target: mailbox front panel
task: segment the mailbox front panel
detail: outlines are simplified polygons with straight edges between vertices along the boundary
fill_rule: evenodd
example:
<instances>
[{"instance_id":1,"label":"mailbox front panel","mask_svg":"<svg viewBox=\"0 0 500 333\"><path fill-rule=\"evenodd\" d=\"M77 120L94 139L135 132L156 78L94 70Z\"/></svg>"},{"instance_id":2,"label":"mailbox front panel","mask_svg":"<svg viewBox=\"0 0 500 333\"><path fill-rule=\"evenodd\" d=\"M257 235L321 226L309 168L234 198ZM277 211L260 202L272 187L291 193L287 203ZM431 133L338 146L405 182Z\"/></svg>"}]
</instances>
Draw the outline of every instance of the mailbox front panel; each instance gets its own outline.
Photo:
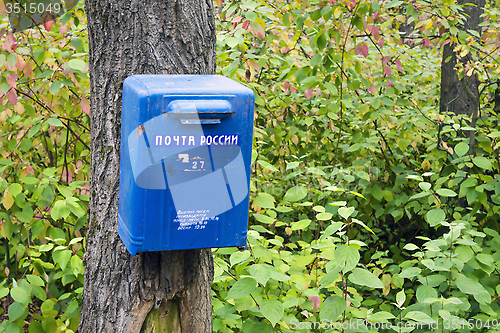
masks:
<instances>
[{"instance_id":1,"label":"mailbox front panel","mask_svg":"<svg viewBox=\"0 0 500 333\"><path fill-rule=\"evenodd\" d=\"M139 252L235 246L245 246L248 223L250 167L253 126L254 95L251 90L236 82L225 77L212 75L134 75L125 80L123 90L118 233L131 254Z\"/></svg>"}]
</instances>

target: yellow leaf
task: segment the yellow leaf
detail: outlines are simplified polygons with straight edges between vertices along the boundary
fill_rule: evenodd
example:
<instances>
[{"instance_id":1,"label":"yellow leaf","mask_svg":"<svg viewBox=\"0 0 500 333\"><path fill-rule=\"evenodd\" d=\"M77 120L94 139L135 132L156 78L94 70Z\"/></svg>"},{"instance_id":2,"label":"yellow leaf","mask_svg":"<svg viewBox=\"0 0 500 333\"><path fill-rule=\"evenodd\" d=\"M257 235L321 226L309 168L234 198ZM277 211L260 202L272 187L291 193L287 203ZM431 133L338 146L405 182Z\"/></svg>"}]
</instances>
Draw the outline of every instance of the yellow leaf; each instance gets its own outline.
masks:
<instances>
[{"instance_id":1,"label":"yellow leaf","mask_svg":"<svg viewBox=\"0 0 500 333\"><path fill-rule=\"evenodd\" d=\"M25 113L24 112L24 107L19 101L14 107L14 111L19 114Z\"/></svg>"},{"instance_id":2,"label":"yellow leaf","mask_svg":"<svg viewBox=\"0 0 500 333\"><path fill-rule=\"evenodd\" d=\"M342 12L342 10L341 6L337 6L337 7L334 11L334 16L337 20L339 18Z\"/></svg>"},{"instance_id":3,"label":"yellow leaf","mask_svg":"<svg viewBox=\"0 0 500 333\"><path fill-rule=\"evenodd\" d=\"M8 189L6 189L2 198L2 203L7 211L9 209L13 206L14 200L12 196L8 191Z\"/></svg>"},{"instance_id":4,"label":"yellow leaf","mask_svg":"<svg viewBox=\"0 0 500 333\"><path fill-rule=\"evenodd\" d=\"M431 169L431 165L429 161L428 160L424 160L421 165L422 169L426 172L430 170Z\"/></svg>"}]
</instances>

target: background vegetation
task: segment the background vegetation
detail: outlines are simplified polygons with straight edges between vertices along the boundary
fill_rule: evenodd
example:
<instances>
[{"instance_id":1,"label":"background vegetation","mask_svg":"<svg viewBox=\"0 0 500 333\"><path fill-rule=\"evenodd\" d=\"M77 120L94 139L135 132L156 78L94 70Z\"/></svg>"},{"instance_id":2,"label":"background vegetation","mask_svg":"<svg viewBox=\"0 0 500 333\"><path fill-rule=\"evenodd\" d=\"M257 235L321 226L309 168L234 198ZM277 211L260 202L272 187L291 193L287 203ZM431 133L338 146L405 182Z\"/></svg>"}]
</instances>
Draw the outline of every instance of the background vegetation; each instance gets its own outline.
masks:
<instances>
[{"instance_id":1,"label":"background vegetation","mask_svg":"<svg viewBox=\"0 0 500 333\"><path fill-rule=\"evenodd\" d=\"M314 322L348 322L354 320L431 323L439 321L439 331L468 331L499 332L500 225L499 140L500 12L494 2L486 5L479 32L462 28L467 18L455 1L297 1L216 1L218 72L250 86L256 92L256 105L248 249L241 252L233 248L214 249L215 279L213 286L214 332L335 332L343 329L322 329ZM0 212L0 297L3 307L0 332L76 332L83 281L83 249L88 201L89 157L88 44L82 3L57 20L12 35L5 18L0 26L0 127L1 131L0 186L2 201ZM460 59L456 72L465 81L477 74L480 80L479 114L468 117L455 110L439 112L442 48L449 42ZM423 332L431 329L402 329L396 332ZM0 12L7 14L0 2Z\"/></svg>"}]
</instances>

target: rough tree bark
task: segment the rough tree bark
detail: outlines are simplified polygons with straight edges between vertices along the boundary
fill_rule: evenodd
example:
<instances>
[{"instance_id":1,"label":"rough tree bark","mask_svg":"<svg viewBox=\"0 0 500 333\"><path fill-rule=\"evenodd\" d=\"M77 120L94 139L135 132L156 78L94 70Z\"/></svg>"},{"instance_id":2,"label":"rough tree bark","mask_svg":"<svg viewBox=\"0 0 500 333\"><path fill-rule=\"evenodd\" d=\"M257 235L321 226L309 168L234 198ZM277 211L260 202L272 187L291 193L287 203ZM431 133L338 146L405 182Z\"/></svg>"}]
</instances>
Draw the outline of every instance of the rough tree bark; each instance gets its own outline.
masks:
<instances>
[{"instance_id":1,"label":"rough tree bark","mask_svg":"<svg viewBox=\"0 0 500 333\"><path fill-rule=\"evenodd\" d=\"M440 112L451 112L455 114L464 114L470 116L474 116L477 112L479 104L479 90L478 92L479 80L476 73L469 77L466 77L460 80L456 72L455 66L457 65L457 57L453 49L457 46L453 44L446 44L443 50L441 69L441 83ZM480 32L480 26L481 20L480 15L484 12L485 0L458 0L457 4L464 6L464 13L467 20L461 30L475 30ZM471 60L469 55L461 60L464 64ZM469 5L465 6L465 4L472 4L476 6ZM450 61L446 61L449 57Z\"/></svg>"},{"instance_id":2,"label":"rough tree bark","mask_svg":"<svg viewBox=\"0 0 500 333\"><path fill-rule=\"evenodd\" d=\"M468 125L475 128L479 112L479 79L476 71L470 76L465 76L460 80L455 69L458 60L456 53L452 50L457 46L454 44L446 44L443 49L441 69L441 82L440 113L452 113L458 115L465 115L469 117ZM480 29L479 25L481 21L480 15L484 12L485 0L458 0L457 3L463 7L466 20L461 28L462 31L474 30L480 33ZM473 154L475 143L474 131L467 131L463 134L469 138L469 154ZM474 62L470 54L459 60L465 65L468 62Z\"/></svg>"},{"instance_id":3,"label":"rough tree bark","mask_svg":"<svg viewBox=\"0 0 500 333\"><path fill-rule=\"evenodd\" d=\"M117 233L121 104L122 84L125 78L133 74L213 74L215 70L215 23L212 0L150 0L146 1L86 0L90 51L89 66L91 85L91 192L89 226L86 237L85 272L85 283L79 332L174 332L193 333L212 332L211 284L213 277L213 262L210 250L196 250L146 253L130 256Z\"/></svg>"}]
</instances>

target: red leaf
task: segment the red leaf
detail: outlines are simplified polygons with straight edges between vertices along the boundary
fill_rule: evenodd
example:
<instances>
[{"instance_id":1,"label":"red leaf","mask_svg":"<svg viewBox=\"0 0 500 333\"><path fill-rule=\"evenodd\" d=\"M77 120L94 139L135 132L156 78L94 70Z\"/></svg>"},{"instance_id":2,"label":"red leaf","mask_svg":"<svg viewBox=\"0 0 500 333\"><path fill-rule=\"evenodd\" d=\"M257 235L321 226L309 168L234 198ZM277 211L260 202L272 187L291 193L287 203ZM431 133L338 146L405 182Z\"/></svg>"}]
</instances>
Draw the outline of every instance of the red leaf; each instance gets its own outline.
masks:
<instances>
[{"instance_id":1,"label":"red leaf","mask_svg":"<svg viewBox=\"0 0 500 333\"><path fill-rule=\"evenodd\" d=\"M17 61L15 67L20 71L22 71L24 69L25 63L24 59L20 55L16 54Z\"/></svg>"},{"instance_id":2,"label":"red leaf","mask_svg":"<svg viewBox=\"0 0 500 333\"><path fill-rule=\"evenodd\" d=\"M349 10L353 10L355 8L356 4L356 0L350 0L346 2L346 5L351 9Z\"/></svg>"},{"instance_id":3,"label":"red leaf","mask_svg":"<svg viewBox=\"0 0 500 333\"><path fill-rule=\"evenodd\" d=\"M399 59L396 59L395 62L397 70L401 72L403 70L402 65Z\"/></svg>"},{"instance_id":4,"label":"red leaf","mask_svg":"<svg viewBox=\"0 0 500 333\"><path fill-rule=\"evenodd\" d=\"M26 165L26 170L27 174L33 174L34 176L34 170L32 166L28 163Z\"/></svg>"},{"instance_id":5,"label":"red leaf","mask_svg":"<svg viewBox=\"0 0 500 333\"><path fill-rule=\"evenodd\" d=\"M64 168L61 176L62 180L68 183L68 184L71 183L72 179L73 179L73 175L72 171L66 168Z\"/></svg>"},{"instance_id":6,"label":"red leaf","mask_svg":"<svg viewBox=\"0 0 500 333\"><path fill-rule=\"evenodd\" d=\"M23 72L26 78L29 78L32 72L32 65L33 65L32 61L28 59L28 60L25 64L23 70Z\"/></svg>"},{"instance_id":7,"label":"red leaf","mask_svg":"<svg viewBox=\"0 0 500 333\"><path fill-rule=\"evenodd\" d=\"M366 43L363 43L361 47L361 53L365 58L367 57L369 52L368 47Z\"/></svg>"},{"instance_id":8,"label":"red leaf","mask_svg":"<svg viewBox=\"0 0 500 333\"><path fill-rule=\"evenodd\" d=\"M237 23L241 21L243 17L241 16L237 16L239 17L235 17L231 22L235 23L235 22Z\"/></svg>"},{"instance_id":9,"label":"red leaf","mask_svg":"<svg viewBox=\"0 0 500 333\"><path fill-rule=\"evenodd\" d=\"M390 66L388 65L387 64L384 68L384 72L386 76L390 76L392 72Z\"/></svg>"},{"instance_id":10,"label":"red leaf","mask_svg":"<svg viewBox=\"0 0 500 333\"><path fill-rule=\"evenodd\" d=\"M7 98L8 98L8 102L14 105L17 104L18 98L17 93L15 89L11 88L6 94Z\"/></svg>"},{"instance_id":11,"label":"red leaf","mask_svg":"<svg viewBox=\"0 0 500 333\"><path fill-rule=\"evenodd\" d=\"M8 32L5 38L4 48L5 46L5 48L9 53L15 51L15 50L17 47L16 39L12 32Z\"/></svg>"},{"instance_id":12,"label":"red leaf","mask_svg":"<svg viewBox=\"0 0 500 333\"><path fill-rule=\"evenodd\" d=\"M242 27L245 31L248 27L250 22L249 20L245 20L243 23Z\"/></svg>"},{"instance_id":13,"label":"red leaf","mask_svg":"<svg viewBox=\"0 0 500 333\"><path fill-rule=\"evenodd\" d=\"M384 44L384 39L382 36L380 39L379 37L378 44L380 48L383 48Z\"/></svg>"},{"instance_id":14,"label":"red leaf","mask_svg":"<svg viewBox=\"0 0 500 333\"><path fill-rule=\"evenodd\" d=\"M374 83L372 83L371 87L368 89L371 94L374 95L375 95L376 91L376 88Z\"/></svg>"},{"instance_id":15,"label":"red leaf","mask_svg":"<svg viewBox=\"0 0 500 333\"><path fill-rule=\"evenodd\" d=\"M379 33L379 28L373 25L371 25L367 27L367 30L371 32L372 36L376 37Z\"/></svg>"},{"instance_id":16,"label":"red leaf","mask_svg":"<svg viewBox=\"0 0 500 333\"><path fill-rule=\"evenodd\" d=\"M305 97L308 99L310 99L312 96L314 89L315 88L311 88L307 90L304 93Z\"/></svg>"},{"instance_id":17,"label":"red leaf","mask_svg":"<svg viewBox=\"0 0 500 333\"><path fill-rule=\"evenodd\" d=\"M67 32L69 30L67 25L63 25L62 22L59 27L59 32L61 35L65 35Z\"/></svg>"},{"instance_id":18,"label":"red leaf","mask_svg":"<svg viewBox=\"0 0 500 333\"><path fill-rule=\"evenodd\" d=\"M84 189L80 189L80 195L90 194L89 193L89 183L84 183L86 184L83 184Z\"/></svg>"},{"instance_id":19,"label":"red leaf","mask_svg":"<svg viewBox=\"0 0 500 333\"><path fill-rule=\"evenodd\" d=\"M81 101L80 106L81 104L82 111L88 115L90 115L90 107L89 103L86 98L82 98Z\"/></svg>"},{"instance_id":20,"label":"red leaf","mask_svg":"<svg viewBox=\"0 0 500 333\"><path fill-rule=\"evenodd\" d=\"M319 308L321 304L321 298L318 296L310 296L307 298L315 304L313 306L314 310L320 309Z\"/></svg>"},{"instance_id":21,"label":"red leaf","mask_svg":"<svg viewBox=\"0 0 500 333\"><path fill-rule=\"evenodd\" d=\"M364 56L365 57L367 57L369 52L368 51L368 47L366 43L360 43L355 46L355 54L358 55L360 54Z\"/></svg>"},{"instance_id":22,"label":"red leaf","mask_svg":"<svg viewBox=\"0 0 500 333\"><path fill-rule=\"evenodd\" d=\"M426 46L430 46L430 40L429 39L425 39L424 41L424 45Z\"/></svg>"},{"instance_id":23,"label":"red leaf","mask_svg":"<svg viewBox=\"0 0 500 333\"><path fill-rule=\"evenodd\" d=\"M7 82L11 88L16 88L17 86L16 80L19 78L19 75L11 74L6 79Z\"/></svg>"},{"instance_id":24,"label":"red leaf","mask_svg":"<svg viewBox=\"0 0 500 333\"><path fill-rule=\"evenodd\" d=\"M55 19L52 18L52 14L51 16L50 14L46 16L44 20L44 27L47 31L51 31L52 27L55 23Z\"/></svg>"}]
</instances>

